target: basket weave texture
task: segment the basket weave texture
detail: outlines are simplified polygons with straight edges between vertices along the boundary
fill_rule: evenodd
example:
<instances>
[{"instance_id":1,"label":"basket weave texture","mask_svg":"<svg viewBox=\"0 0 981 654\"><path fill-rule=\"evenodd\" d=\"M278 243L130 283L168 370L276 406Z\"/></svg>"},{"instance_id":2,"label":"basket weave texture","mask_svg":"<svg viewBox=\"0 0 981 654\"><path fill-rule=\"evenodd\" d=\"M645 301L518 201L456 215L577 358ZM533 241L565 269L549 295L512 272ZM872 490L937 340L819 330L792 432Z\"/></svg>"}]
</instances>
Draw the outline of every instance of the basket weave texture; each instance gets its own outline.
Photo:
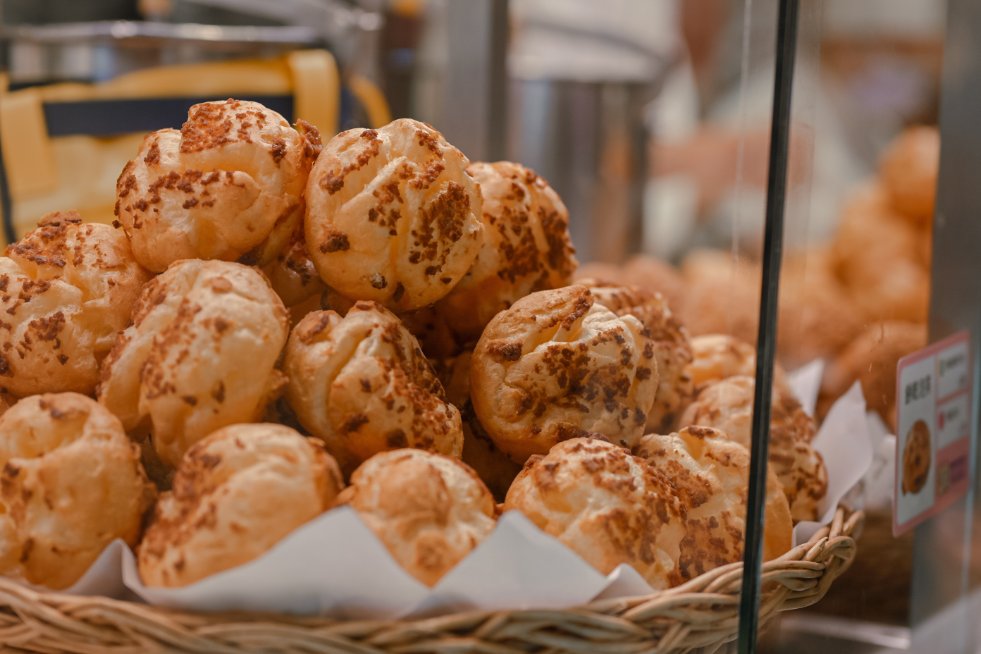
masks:
<instances>
[{"instance_id":1,"label":"basket weave texture","mask_svg":"<svg viewBox=\"0 0 981 654\"><path fill-rule=\"evenodd\" d=\"M649 596L595 601L583 607L561 610L471 611L433 618L395 621L367 620L352 621L253 614L208 614L173 611L128 601L37 592L0 577L0 645L4 651L103 653L186 652L275 652L441 654L472 652L484 654L550 653L603 654L667 653L716 650L737 636L742 563L734 563L711 571L678 587ZM839 507L833 522L777 560L764 563L760 618L762 625L781 612L815 604L853 561L864 515Z\"/></svg>"}]
</instances>

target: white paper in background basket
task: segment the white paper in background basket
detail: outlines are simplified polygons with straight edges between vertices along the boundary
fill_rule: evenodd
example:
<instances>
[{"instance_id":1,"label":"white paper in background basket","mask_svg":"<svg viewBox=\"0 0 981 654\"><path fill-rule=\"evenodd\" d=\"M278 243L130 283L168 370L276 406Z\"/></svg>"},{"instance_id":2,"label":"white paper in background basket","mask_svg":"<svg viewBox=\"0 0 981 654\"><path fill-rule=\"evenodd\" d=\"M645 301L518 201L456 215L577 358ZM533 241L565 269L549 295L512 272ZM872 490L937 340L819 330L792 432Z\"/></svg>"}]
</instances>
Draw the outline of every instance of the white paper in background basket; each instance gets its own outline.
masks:
<instances>
[{"instance_id":1,"label":"white paper in background basket","mask_svg":"<svg viewBox=\"0 0 981 654\"><path fill-rule=\"evenodd\" d=\"M807 414L814 415L826 363L821 359L817 359L788 374L788 383Z\"/></svg>"},{"instance_id":2,"label":"white paper in background basket","mask_svg":"<svg viewBox=\"0 0 981 654\"><path fill-rule=\"evenodd\" d=\"M829 479L828 491L821 505L822 513L817 522L802 522L797 524L794 530L794 545L805 542L824 525L832 520L839 502L865 475L873 461L873 451L866 418L866 406L860 383L856 381L849 390L835 402L814 439L813 446L823 456Z\"/></svg>"},{"instance_id":3,"label":"white paper in background basket","mask_svg":"<svg viewBox=\"0 0 981 654\"><path fill-rule=\"evenodd\" d=\"M863 493L864 507L873 510L890 509L893 503L895 470L896 444L897 437L890 433L889 427L883 421L877 412L869 411L866 416L869 433L873 449L873 461L868 472L863 481Z\"/></svg>"}]
</instances>

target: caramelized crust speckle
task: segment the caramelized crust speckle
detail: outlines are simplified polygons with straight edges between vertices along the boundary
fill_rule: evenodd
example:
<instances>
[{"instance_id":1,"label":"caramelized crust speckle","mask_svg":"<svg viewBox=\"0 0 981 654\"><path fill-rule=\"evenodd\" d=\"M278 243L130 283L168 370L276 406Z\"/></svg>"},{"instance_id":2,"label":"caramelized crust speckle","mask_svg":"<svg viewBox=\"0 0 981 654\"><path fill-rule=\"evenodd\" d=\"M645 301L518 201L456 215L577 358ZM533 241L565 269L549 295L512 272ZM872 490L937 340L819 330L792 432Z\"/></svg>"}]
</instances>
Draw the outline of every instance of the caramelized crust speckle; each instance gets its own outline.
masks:
<instances>
[{"instance_id":1,"label":"caramelized crust speckle","mask_svg":"<svg viewBox=\"0 0 981 654\"><path fill-rule=\"evenodd\" d=\"M459 457L463 445L459 411L446 401L443 388L415 339L392 313L372 301L359 301L343 317L334 311L316 311L309 314L295 327L287 344L284 369L288 377L287 398L303 427L322 439L347 473L373 454L396 447L414 447Z\"/></svg>"},{"instance_id":2,"label":"caramelized crust speckle","mask_svg":"<svg viewBox=\"0 0 981 654\"><path fill-rule=\"evenodd\" d=\"M313 260L324 282L349 298L374 300L394 310L408 311L429 305L446 295L468 271L481 245L481 198L477 185L465 171L469 161L430 126L410 119L399 119L378 130L354 129L336 135L327 144L312 171L306 191L306 235ZM377 283L379 276L387 281L384 285Z\"/></svg>"},{"instance_id":3,"label":"caramelized crust speckle","mask_svg":"<svg viewBox=\"0 0 981 654\"><path fill-rule=\"evenodd\" d=\"M471 375L471 396L478 419L496 445L516 462L522 463L532 454L542 454L559 441L584 433L599 434L615 443L630 446L641 438L659 381L654 345L644 325L632 315L618 316L594 300L590 291L582 285L532 293L495 317L486 328L474 351Z\"/></svg>"}]
</instances>

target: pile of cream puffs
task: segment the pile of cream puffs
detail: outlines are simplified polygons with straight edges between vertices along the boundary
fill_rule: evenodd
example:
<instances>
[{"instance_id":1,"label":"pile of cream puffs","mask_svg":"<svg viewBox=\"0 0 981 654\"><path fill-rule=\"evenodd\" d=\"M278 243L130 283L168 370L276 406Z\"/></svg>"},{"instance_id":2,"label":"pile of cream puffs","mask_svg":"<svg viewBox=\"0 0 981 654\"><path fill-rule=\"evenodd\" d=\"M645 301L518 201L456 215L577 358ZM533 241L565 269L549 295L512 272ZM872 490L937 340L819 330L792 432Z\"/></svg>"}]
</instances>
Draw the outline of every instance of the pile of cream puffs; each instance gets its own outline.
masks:
<instances>
[{"instance_id":1,"label":"pile of cream puffs","mask_svg":"<svg viewBox=\"0 0 981 654\"><path fill-rule=\"evenodd\" d=\"M633 565L655 588L668 588L742 556L755 349L726 334L692 338L670 308L668 294L597 278L572 282L577 267L565 206L541 176L513 162L473 163L427 124L403 118L379 129L350 129L322 144L316 129L302 121L295 125L257 103L230 100L193 106L183 127L151 133L118 178L115 224L85 224L74 211L48 215L0 260L0 574L61 590L74 584L111 540L122 539L136 550L140 576L148 586L181 587L255 559L301 525L338 506L351 506L410 575L431 586L491 533L501 512L517 509L604 574L623 562ZM777 375L764 554L771 559L790 549L793 523L815 518L828 485L824 462L810 444L817 427Z\"/></svg>"}]
</instances>

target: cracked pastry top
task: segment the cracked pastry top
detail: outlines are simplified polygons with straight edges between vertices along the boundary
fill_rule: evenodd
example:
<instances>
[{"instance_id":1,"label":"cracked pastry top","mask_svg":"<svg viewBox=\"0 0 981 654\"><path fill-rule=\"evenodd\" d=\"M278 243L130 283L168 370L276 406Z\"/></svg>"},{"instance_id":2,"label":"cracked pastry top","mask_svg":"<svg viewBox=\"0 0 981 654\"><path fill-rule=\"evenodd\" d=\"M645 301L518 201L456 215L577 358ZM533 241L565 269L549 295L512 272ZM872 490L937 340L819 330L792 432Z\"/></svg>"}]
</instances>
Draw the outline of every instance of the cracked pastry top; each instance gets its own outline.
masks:
<instances>
[{"instance_id":1,"label":"cracked pastry top","mask_svg":"<svg viewBox=\"0 0 981 654\"><path fill-rule=\"evenodd\" d=\"M555 191L535 172L516 163L502 161L493 163L472 163L467 170L479 185L482 201L483 239L477 257L468 273L438 305L441 314L455 332L475 340L489 321L500 311L532 292L568 285L577 266L569 233L568 211Z\"/></svg>"},{"instance_id":2,"label":"cracked pastry top","mask_svg":"<svg viewBox=\"0 0 981 654\"><path fill-rule=\"evenodd\" d=\"M305 228L308 248L323 281L343 295L354 300L374 300L393 310L405 311L427 306L446 296L468 271L481 247L481 197L477 184L467 173L468 159L429 125L410 119L398 119L380 129L355 129L339 133L327 143L312 170L307 187Z\"/></svg>"},{"instance_id":3,"label":"cracked pastry top","mask_svg":"<svg viewBox=\"0 0 981 654\"><path fill-rule=\"evenodd\" d=\"M746 508L750 457L747 449L718 430L706 427L690 426L668 435L649 434L643 437L634 453L673 479L675 491L685 508L684 518L686 535L681 544L677 572L671 577L672 585L685 582L713 568L742 560L745 535ZM768 469L765 507L764 560L772 560L791 549L793 525L789 505L780 483L773 471Z\"/></svg>"},{"instance_id":4,"label":"cracked pastry top","mask_svg":"<svg viewBox=\"0 0 981 654\"><path fill-rule=\"evenodd\" d=\"M509 489L503 510L518 510L543 531L562 542L600 572L607 575L622 563L630 564L657 590L668 588L678 582L678 565L685 533L685 506L673 487L674 483L668 473L616 445L596 439L574 438L557 444L545 456L537 455L530 459Z\"/></svg>"},{"instance_id":5,"label":"cracked pastry top","mask_svg":"<svg viewBox=\"0 0 981 654\"><path fill-rule=\"evenodd\" d=\"M192 444L222 426L259 419L269 401L274 399L284 384L283 376L275 367L288 335L288 316L285 308L260 271L240 264L220 261L189 260L178 262L145 286L134 312L132 325L120 334L112 351L103 364L99 400L121 419L126 429L134 434L149 435L156 453L165 464L173 468Z\"/></svg>"},{"instance_id":6,"label":"cracked pastry top","mask_svg":"<svg viewBox=\"0 0 981 654\"><path fill-rule=\"evenodd\" d=\"M137 261L154 272L161 272L176 260L193 258L230 260L247 259L249 263L265 263L280 251L303 216L302 196L310 169L321 148L317 129L300 120L295 130L282 116L256 102L230 100L193 105L181 130L163 129L146 136L136 157L127 163L117 180L115 213L131 242Z\"/></svg>"},{"instance_id":7,"label":"cracked pastry top","mask_svg":"<svg viewBox=\"0 0 981 654\"><path fill-rule=\"evenodd\" d=\"M415 339L391 312L375 302L359 301L343 317L334 311L316 311L309 314L292 330L286 349L284 368L289 381L286 392L290 406L305 429L322 440L348 473L364 460L381 451L410 447L424 449L459 457L463 439L459 411L445 399L443 388Z\"/></svg>"},{"instance_id":8,"label":"cracked pastry top","mask_svg":"<svg viewBox=\"0 0 981 654\"><path fill-rule=\"evenodd\" d=\"M172 489L161 496L137 555L140 577L147 586L181 587L258 558L291 532L331 507L343 485L339 469L318 439L304 437L287 426L273 424L237 424L222 428L192 446L179 464Z\"/></svg>"},{"instance_id":9,"label":"cracked pastry top","mask_svg":"<svg viewBox=\"0 0 981 654\"><path fill-rule=\"evenodd\" d=\"M457 459L416 449L400 449L377 454L366 461L353 473L350 485L338 496L338 504L351 506L407 572L427 586L432 586L476 547L495 527L497 512L494 498L475 472Z\"/></svg>"},{"instance_id":10,"label":"cracked pastry top","mask_svg":"<svg viewBox=\"0 0 981 654\"><path fill-rule=\"evenodd\" d=\"M118 332L126 327L141 288L150 276L136 262L124 234L108 225L83 222L76 212L56 212L47 215L21 240L8 246L0 263L0 388L20 397L38 393L69 391L91 394L98 383L100 364L111 348Z\"/></svg>"},{"instance_id":11,"label":"cracked pastry top","mask_svg":"<svg viewBox=\"0 0 981 654\"><path fill-rule=\"evenodd\" d=\"M38 394L21 400L0 417L0 543L0 574L19 576L29 582L61 590L75 583L113 540L118 538L133 546L140 535L143 516L153 503L155 492L141 465L139 447L130 441L118 419L92 399L76 393Z\"/></svg>"},{"instance_id":12,"label":"cracked pastry top","mask_svg":"<svg viewBox=\"0 0 981 654\"><path fill-rule=\"evenodd\" d=\"M794 521L815 520L819 515L820 504L827 491L827 471L821 454L814 449L811 443L817 431L815 420L805 412L795 397L775 386L771 410L769 462L781 483L788 500ZM708 384L703 388L681 418L681 424L713 427L748 449L751 441L753 405L755 382L750 376L736 376Z\"/></svg>"},{"instance_id":13,"label":"cracked pastry top","mask_svg":"<svg viewBox=\"0 0 981 654\"><path fill-rule=\"evenodd\" d=\"M688 369L693 357L687 331L674 315L662 295L636 286L620 285L592 279L582 279L576 283L587 286L597 302L620 316L632 315L639 319L647 329L654 344L655 358L660 379L652 408L648 415L647 428L657 431L667 430L673 427L678 416L693 394L693 385Z\"/></svg>"},{"instance_id":14,"label":"cracked pastry top","mask_svg":"<svg viewBox=\"0 0 981 654\"><path fill-rule=\"evenodd\" d=\"M632 315L619 316L597 302L588 288L577 285L533 293L497 315L486 327L474 351L471 372L471 397L478 420L495 444L516 462L523 463L530 455L547 453L555 443L579 436L598 434L612 442L630 447L643 435L658 385L658 371L654 344L642 322Z\"/></svg>"}]
</instances>

